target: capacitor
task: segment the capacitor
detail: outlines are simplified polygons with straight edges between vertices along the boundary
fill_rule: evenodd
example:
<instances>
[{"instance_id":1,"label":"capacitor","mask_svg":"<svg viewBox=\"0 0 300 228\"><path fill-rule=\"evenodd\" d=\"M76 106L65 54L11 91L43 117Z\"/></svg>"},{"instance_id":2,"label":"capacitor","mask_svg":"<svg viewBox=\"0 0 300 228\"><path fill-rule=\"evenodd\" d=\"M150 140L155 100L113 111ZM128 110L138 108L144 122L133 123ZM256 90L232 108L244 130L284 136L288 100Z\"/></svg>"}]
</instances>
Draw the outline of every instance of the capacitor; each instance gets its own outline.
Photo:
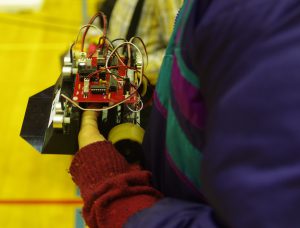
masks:
<instances>
[{"instance_id":1,"label":"capacitor","mask_svg":"<svg viewBox=\"0 0 300 228\"><path fill-rule=\"evenodd\" d=\"M89 86L90 82L89 78L84 78L83 94L84 98L87 98L89 93Z\"/></svg>"},{"instance_id":2,"label":"capacitor","mask_svg":"<svg viewBox=\"0 0 300 228\"><path fill-rule=\"evenodd\" d=\"M127 69L127 76L130 80L130 81L133 85L135 81L135 71L132 69Z\"/></svg>"}]
</instances>

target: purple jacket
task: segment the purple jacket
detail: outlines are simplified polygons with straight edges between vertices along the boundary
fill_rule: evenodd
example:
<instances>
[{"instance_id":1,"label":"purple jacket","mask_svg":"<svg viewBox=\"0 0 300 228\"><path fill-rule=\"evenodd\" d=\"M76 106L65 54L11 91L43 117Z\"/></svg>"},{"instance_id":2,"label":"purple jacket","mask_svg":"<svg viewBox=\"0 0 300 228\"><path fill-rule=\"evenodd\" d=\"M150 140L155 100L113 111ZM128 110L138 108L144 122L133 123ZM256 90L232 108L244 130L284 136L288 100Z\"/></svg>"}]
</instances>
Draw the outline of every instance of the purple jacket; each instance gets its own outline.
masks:
<instances>
[{"instance_id":1,"label":"purple jacket","mask_svg":"<svg viewBox=\"0 0 300 228\"><path fill-rule=\"evenodd\" d=\"M232 227L253 228L300 227L300 2L296 0L186 0L177 19L173 34L161 70L154 99L154 106L149 127L146 132L144 143L144 166L153 173L153 185L165 194L166 198L153 206L131 217L126 227Z\"/></svg>"}]
</instances>

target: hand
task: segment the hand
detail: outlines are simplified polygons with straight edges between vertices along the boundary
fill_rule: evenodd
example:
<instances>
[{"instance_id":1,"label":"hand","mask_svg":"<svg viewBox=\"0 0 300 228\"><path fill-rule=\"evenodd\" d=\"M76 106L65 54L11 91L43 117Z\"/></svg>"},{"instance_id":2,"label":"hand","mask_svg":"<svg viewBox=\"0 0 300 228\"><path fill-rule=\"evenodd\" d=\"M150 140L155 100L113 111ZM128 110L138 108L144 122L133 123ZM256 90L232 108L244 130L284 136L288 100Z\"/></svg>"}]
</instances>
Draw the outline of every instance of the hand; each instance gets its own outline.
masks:
<instances>
[{"instance_id":1,"label":"hand","mask_svg":"<svg viewBox=\"0 0 300 228\"><path fill-rule=\"evenodd\" d=\"M97 121L98 113L93 111L84 111L82 115L81 128L78 137L79 149L83 148L83 147L98 141L104 141L106 140L103 136L99 131Z\"/></svg>"}]
</instances>

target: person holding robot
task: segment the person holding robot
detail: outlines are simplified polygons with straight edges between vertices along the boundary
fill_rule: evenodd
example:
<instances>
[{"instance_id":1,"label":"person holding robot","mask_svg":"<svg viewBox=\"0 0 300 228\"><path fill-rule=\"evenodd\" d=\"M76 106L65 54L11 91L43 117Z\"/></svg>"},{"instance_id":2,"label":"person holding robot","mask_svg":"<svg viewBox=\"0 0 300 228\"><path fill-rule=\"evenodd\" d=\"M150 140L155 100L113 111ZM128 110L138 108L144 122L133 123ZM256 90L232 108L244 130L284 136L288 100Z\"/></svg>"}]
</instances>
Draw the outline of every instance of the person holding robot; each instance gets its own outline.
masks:
<instances>
[{"instance_id":1,"label":"person holding robot","mask_svg":"<svg viewBox=\"0 0 300 228\"><path fill-rule=\"evenodd\" d=\"M140 165L129 164L99 132L97 124L97 112L87 112L83 113L82 126L79 136L80 151L74 157L70 169L74 181L79 187L84 201L83 216L90 227L255 227L298 227L300 223L299 210L300 200L299 185L300 171L299 167L300 131L299 123L300 109L299 76L300 18L300 7L296 0L281 1L277 0L258 1L185 0L177 19L173 34L168 45L154 96L154 102L149 126L144 137L143 150L143 158Z\"/></svg>"}]
</instances>

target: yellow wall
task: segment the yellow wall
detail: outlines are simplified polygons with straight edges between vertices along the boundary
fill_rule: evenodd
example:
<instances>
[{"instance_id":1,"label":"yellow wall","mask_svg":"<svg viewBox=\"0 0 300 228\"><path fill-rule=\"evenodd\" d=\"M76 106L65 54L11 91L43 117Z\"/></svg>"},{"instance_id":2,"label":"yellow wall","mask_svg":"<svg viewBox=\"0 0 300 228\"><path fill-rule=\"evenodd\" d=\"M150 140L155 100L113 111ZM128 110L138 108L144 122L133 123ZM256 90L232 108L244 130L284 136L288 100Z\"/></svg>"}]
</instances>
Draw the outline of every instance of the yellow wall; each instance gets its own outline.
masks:
<instances>
[{"instance_id":1,"label":"yellow wall","mask_svg":"<svg viewBox=\"0 0 300 228\"><path fill-rule=\"evenodd\" d=\"M19 136L27 103L28 97L52 85L60 75L60 55L67 49L74 39L82 22L81 0L45 0L42 9L38 12L26 12L15 14L0 13L0 131L1 135L0 146L0 227L11 228L25 227L66 228L76 226L75 217L75 210L82 205L74 202L80 200L76 195L76 189L67 172L71 158L70 156L48 155L41 155ZM96 0L88 0L89 14L95 11ZM60 200L64 200L72 204L66 205Z\"/></svg>"}]
</instances>

